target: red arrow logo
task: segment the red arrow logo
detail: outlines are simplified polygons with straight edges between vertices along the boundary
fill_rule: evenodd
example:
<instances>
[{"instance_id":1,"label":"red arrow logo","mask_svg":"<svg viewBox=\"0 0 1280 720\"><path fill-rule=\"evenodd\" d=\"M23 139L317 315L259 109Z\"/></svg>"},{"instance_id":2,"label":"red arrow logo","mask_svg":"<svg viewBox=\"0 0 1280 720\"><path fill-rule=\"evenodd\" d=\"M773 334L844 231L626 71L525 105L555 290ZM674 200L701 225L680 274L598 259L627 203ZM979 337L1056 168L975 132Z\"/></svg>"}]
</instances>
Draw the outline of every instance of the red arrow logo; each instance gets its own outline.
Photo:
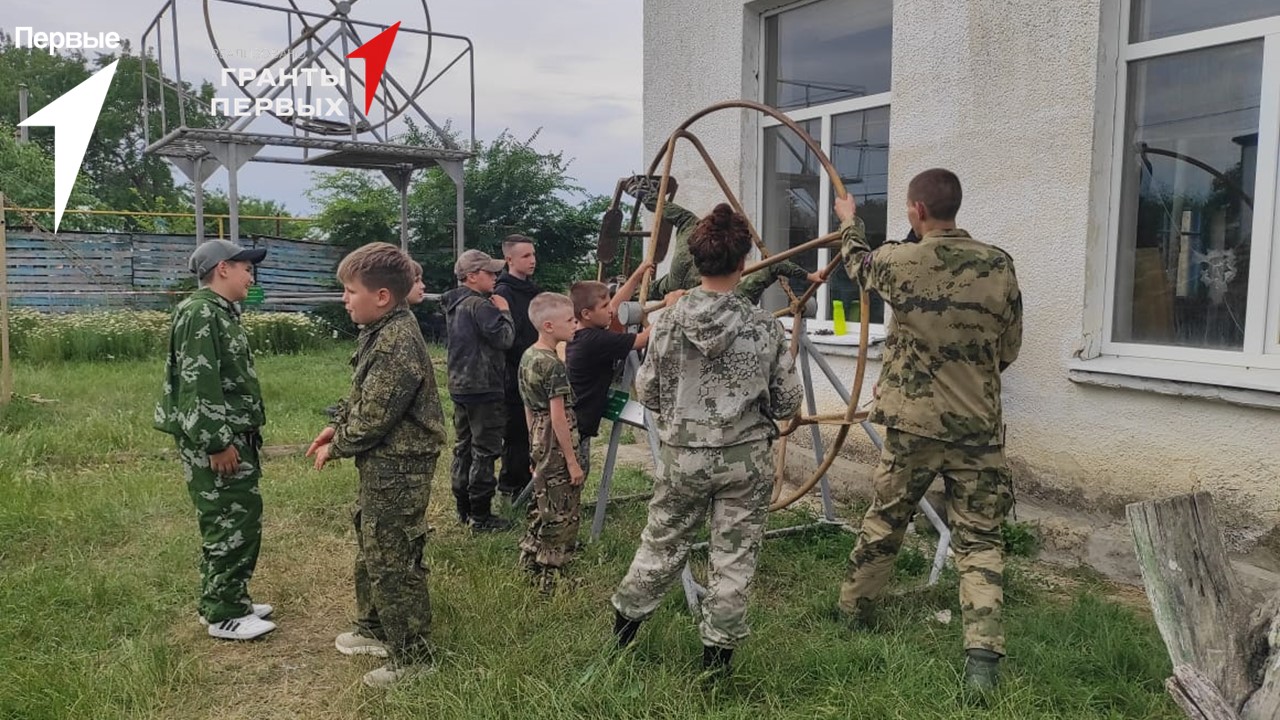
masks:
<instances>
[{"instance_id":1,"label":"red arrow logo","mask_svg":"<svg viewBox=\"0 0 1280 720\"><path fill-rule=\"evenodd\" d=\"M401 23L398 22L346 55L347 59L361 59L365 61L365 114L369 113L373 99L381 82L389 54Z\"/></svg>"}]
</instances>

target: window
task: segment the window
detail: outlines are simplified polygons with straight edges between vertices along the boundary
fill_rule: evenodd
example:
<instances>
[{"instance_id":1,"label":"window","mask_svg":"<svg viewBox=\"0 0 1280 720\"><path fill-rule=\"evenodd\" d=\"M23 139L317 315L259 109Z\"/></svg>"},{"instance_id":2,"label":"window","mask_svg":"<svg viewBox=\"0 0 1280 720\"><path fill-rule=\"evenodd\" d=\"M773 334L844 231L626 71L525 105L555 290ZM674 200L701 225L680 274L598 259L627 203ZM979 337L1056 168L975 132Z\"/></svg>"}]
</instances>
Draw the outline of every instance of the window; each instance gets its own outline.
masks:
<instances>
[{"instance_id":1,"label":"window","mask_svg":"<svg viewBox=\"0 0 1280 720\"><path fill-rule=\"evenodd\" d=\"M870 239L884 239L887 233L887 200L892 20L892 0L819 0L785 8L763 18L763 101L783 111L820 145L840 174L847 190L855 196ZM774 252L803 243L837 228L832 188L816 157L793 131L771 119L763 120L759 144L762 235L770 251ZM818 327L830 327L833 301L843 301L848 319L858 318L859 290L840 268L818 292ZM825 248L792 258L810 272L826 266L839 251ZM873 296L869 319L879 326L885 322L883 302ZM780 307L780 294L765 299L774 307ZM795 290L807 289L807 282L793 281ZM894 220L906 235L905 217Z\"/></svg>"},{"instance_id":2,"label":"window","mask_svg":"<svg viewBox=\"0 0 1280 720\"><path fill-rule=\"evenodd\" d=\"M1129 0L1118 85L1113 209L1103 352L1114 355L1280 369L1280 221L1277 217L1277 174L1280 169L1280 7L1272 0L1227 0L1209 5L1198 0Z\"/></svg>"}]
</instances>

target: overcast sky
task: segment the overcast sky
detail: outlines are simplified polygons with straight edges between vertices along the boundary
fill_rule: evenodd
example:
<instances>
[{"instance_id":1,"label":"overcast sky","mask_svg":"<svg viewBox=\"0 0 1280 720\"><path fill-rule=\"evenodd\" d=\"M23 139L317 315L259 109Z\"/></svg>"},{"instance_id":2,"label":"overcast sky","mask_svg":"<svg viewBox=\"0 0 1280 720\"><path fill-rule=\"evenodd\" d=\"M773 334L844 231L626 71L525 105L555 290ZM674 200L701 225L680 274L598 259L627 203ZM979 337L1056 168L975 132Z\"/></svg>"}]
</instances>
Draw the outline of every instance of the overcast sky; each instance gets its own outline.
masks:
<instances>
[{"instance_id":1,"label":"overcast sky","mask_svg":"<svg viewBox=\"0 0 1280 720\"><path fill-rule=\"evenodd\" d=\"M609 193L617 178L637 170L642 162L641 80L642 66L641 0L558 0L538 3L515 0L430 0L427 5L433 31L467 36L475 47L476 135L487 141L506 128L522 140L542 128L534 146L543 151L562 151L573 160L569 173L592 193ZM118 32L139 47L143 31L163 5L163 0L43 0L14 11L11 2L0 14L0 25L11 34L16 26L32 26L38 31ZM212 0L213 33L230 66L255 67L263 49L278 49L287 43L286 14L247 9ZM311 168L252 162L239 175L240 192L281 201L296 215L312 210L303 193L311 185ZM205 28L202 0L177 0L183 78L189 82L205 79L218 83L218 65ZM456 128L469 127L465 59L421 99L424 109L438 123L451 118ZM356 0L351 13L354 19L426 29L426 23L419 0ZM404 85L417 84L427 49L421 38L400 32L387 67ZM440 71L465 45L444 40L434 43L427 78ZM272 118L259 119L252 129L273 133L288 133L288 128ZM328 0L294 0L304 10L328 13L333 6ZM225 187L225 172L219 171L206 185ZM172 73L172 44L165 42L166 64ZM288 7L288 0L255 0L260 3ZM237 89L218 88L221 97L236 97ZM360 36L366 40L377 32L364 29Z\"/></svg>"}]
</instances>

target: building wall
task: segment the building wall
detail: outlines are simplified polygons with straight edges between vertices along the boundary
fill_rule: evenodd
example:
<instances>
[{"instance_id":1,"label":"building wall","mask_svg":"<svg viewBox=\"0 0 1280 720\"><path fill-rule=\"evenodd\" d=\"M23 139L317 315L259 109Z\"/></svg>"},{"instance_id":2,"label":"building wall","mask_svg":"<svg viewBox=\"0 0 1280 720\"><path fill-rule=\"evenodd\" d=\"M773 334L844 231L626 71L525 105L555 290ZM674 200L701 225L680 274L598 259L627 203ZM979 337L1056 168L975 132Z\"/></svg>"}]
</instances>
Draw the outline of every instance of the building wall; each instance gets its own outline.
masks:
<instances>
[{"instance_id":1,"label":"building wall","mask_svg":"<svg viewBox=\"0 0 1280 720\"><path fill-rule=\"evenodd\" d=\"M1014 257L1025 301L1025 341L1020 359L1004 376L1008 451L1024 488L1046 491L1095 507L1117 508L1126 501L1208 489L1238 522L1231 541L1239 548L1280 522L1280 416L1275 412L1193 398L1076 384L1068 378L1068 365L1082 344L1087 248L1102 239L1098 179L1109 175L1110 96L1115 73L1111 18L1119 15L1112 0L1065 0L1053 3L988 0L913 0L895 3L890 168L891 197L903 197L910 176L929 167L945 166L959 173L966 190L959 224L977 237L1007 249ZM734 96L758 99L759 12L768 5L731 0L645 0L644 126L646 147L657 153L674 127L695 110ZM755 208L756 143L754 117L731 111L693 126L749 208ZM701 213L721 198L694 152L682 147L673 171L681 180L680 200ZM822 406L833 407L839 400L818 380ZM852 359L833 356L838 371L852 378ZM906 229L905 215L896 221L891 218L890 235ZM867 387L877 372L872 362Z\"/></svg>"}]
</instances>

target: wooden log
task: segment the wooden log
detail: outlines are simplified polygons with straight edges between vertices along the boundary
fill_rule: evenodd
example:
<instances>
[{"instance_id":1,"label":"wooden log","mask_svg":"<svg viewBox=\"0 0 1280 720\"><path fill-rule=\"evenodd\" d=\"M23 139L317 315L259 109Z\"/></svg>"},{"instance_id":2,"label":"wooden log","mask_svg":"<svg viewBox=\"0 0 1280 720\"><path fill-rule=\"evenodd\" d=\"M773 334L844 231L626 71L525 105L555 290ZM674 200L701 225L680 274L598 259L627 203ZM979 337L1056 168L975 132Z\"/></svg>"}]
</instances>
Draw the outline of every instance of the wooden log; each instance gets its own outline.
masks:
<instances>
[{"instance_id":1,"label":"wooden log","mask_svg":"<svg viewBox=\"0 0 1280 720\"><path fill-rule=\"evenodd\" d=\"M1262 671L1262 683L1245 704L1240 716L1246 720L1269 720L1280 719L1280 615L1276 615L1272 620L1267 635L1267 645L1269 653Z\"/></svg>"},{"instance_id":2,"label":"wooden log","mask_svg":"<svg viewBox=\"0 0 1280 720\"><path fill-rule=\"evenodd\" d=\"M1175 665L1174 676L1166 679L1166 688L1176 703L1191 720L1240 720L1235 711L1219 693L1213 683L1195 668L1188 665Z\"/></svg>"},{"instance_id":3,"label":"wooden log","mask_svg":"<svg viewBox=\"0 0 1280 720\"><path fill-rule=\"evenodd\" d=\"M1203 674L1233 710L1240 708L1252 690L1247 665L1245 618L1234 573L1229 563L1210 494L1203 492L1158 500L1131 504L1126 509L1145 586L1160 633L1175 667L1189 664Z\"/></svg>"}]
</instances>

